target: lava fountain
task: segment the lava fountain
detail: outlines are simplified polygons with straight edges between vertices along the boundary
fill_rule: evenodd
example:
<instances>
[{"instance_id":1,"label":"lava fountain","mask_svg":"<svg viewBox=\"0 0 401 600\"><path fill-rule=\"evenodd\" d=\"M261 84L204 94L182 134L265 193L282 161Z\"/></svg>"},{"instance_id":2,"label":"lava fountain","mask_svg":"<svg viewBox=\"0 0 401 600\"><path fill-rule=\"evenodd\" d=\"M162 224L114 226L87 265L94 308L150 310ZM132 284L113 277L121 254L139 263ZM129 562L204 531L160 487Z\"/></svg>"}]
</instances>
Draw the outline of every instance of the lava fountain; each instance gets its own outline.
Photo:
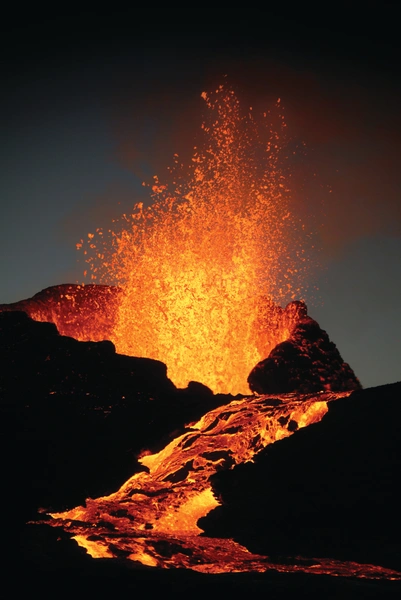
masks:
<instances>
[{"instance_id":1,"label":"lava fountain","mask_svg":"<svg viewBox=\"0 0 401 600\"><path fill-rule=\"evenodd\" d=\"M299 233L303 228L290 209L289 176L284 166L285 121L279 100L273 115L267 112L258 120L250 109L244 115L233 91L221 85L212 95L203 94L208 114L203 124L204 144L196 147L188 169L176 157L169 184L154 178L151 205L136 204L131 215L124 215L109 231L98 230L79 243L89 265L91 280L104 284L118 284L119 290L113 297L117 306L111 336L119 353L159 359L168 365L170 377L177 386L185 387L189 380L197 380L222 393L248 392L246 382L251 369L281 342L289 338L302 312L301 303L292 303L284 311L279 305L302 294L299 284L307 264ZM140 460L144 470L135 474L114 493L97 499L87 498L85 504L59 513L48 513L47 524L65 529L93 558L122 558L153 567L190 569L206 573L278 570L400 580L399 572L379 567L319 558L307 563L297 556L294 564L273 564L267 556L256 555L232 539L210 538L202 534L202 518L220 504L210 479L219 469L232 469L251 460L268 445L322 419L328 410L328 403L347 396L360 384L354 381L348 391L330 391L320 370L322 392L253 396L233 400L204 414L198 422L187 424L184 432L155 454L145 454ZM307 339L318 347L315 327L313 336ZM280 126L273 128L272 117L277 117ZM303 359L308 357L303 339Z\"/></svg>"},{"instance_id":2,"label":"lava fountain","mask_svg":"<svg viewBox=\"0 0 401 600\"><path fill-rule=\"evenodd\" d=\"M306 263L299 234L301 227L290 211L289 176L285 168L285 120L279 99L273 111L256 118L251 108L244 115L234 91L221 85L213 94L202 94L207 109L202 128L202 143L195 147L190 166L184 166L177 155L166 184L155 177L151 187L152 203L148 206L138 202L131 213L124 215L107 232L99 229L77 245L85 254L92 281L117 284L123 291L119 298L116 321L112 338L119 353L159 359L168 365L169 376L178 387L185 387L190 380L201 381L217 393L250 393L246 381L250 370L280 342L288 338L289 330L272 322L266 328L266 318L274 321L273 301L279 304L300 296L299 280Z\"/></svg>"}]
</instances>

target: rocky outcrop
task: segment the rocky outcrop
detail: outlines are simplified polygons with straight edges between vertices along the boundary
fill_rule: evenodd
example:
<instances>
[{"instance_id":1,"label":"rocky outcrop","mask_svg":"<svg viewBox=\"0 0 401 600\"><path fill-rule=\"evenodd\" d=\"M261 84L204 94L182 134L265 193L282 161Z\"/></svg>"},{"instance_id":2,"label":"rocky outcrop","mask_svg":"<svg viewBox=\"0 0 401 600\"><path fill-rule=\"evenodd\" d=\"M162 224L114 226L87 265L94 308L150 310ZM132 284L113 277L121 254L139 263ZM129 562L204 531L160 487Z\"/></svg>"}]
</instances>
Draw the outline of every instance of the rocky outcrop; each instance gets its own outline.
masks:
<instances>
[{"instance_id":1,"label":"rocky outcrop","mask_svg":"<svg viewBox=\"0 0 401 600\"><path fill-rule=\"evenodd\" d=\"M256 456L253 463L242 464L231 470L217 472L212 478L213 490L223 503L198 523L208 536L234 538L253 552L274 557L286 556L325 557L378 565L401 570L401 526L399 480L401 469L401 383L353 392L349 397L330 402L328 412L320 422L295 432L292 436L270 445Z\"/></svg>"},{"instance_id":2,"label":"rocky outcrop","mask_svg":"<svg viewBox=\"0 0 401 600\"><path fill-rule=\"evenodd\" d=\"M57 510L83 502L86 497L101 495L112 492L139 468L137 457L143 449L158 450L173 435L177 435L187 422L196 421L208 410L229 401L228 397L217 397L205 386L192 382L186 389L178 390L168 378L166 365L159 361L119 355L111 342L82 342L58 334L55 324L32 321L23 311L0 312L0 436L4 446L3 451L17 467L17 484L13 491L22 503L20 517L26 520L40 506L52 507Z\"/></svg>"},{"instance_id":3,"label":"rocky outcrop","mask_svg":"<svg viewBox=\"0 0 401 600\"><path fill-rule=\"evenodd\" d=\"M303 393L312 393L322 391L346 391L360 389L361 385L349 365L344 362L334 343L330 341L328 334L312 319L307 314L306 305L301 302L293 302L285 308L291 317L289 320L292 325L288 339L277 345L270 353L268 357L257 364L251 372L248 378L250 389L254 392L260 394L288 393L292 392Z\"/></svg>"}]
</instances>

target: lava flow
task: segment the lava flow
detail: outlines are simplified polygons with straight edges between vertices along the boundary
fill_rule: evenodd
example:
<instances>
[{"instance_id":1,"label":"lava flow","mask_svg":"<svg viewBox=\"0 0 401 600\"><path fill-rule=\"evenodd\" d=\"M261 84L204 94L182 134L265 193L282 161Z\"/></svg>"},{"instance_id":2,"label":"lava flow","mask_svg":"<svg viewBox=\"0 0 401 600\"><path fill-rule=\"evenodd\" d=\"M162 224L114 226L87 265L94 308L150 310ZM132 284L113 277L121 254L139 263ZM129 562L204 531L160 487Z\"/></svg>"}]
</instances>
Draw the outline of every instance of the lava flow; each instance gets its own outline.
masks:
<instances>
[{"instance_id":1,"label":"lava flow","mask_svg":"<svg viewBox=\"0 0 401 600\"><path fill-rule=\"evenodd\" d=\"M213 494L209 477L220 468L232 468L240 463L252 460L253 456L267 445L288 436L296 429L320 421L327 411L327 402L349 395L349 392L308 395L256 396L233 401L229 404L210 411L157 454L145 456L140 461L148 470L133 475L116 493L97 499L87 499L85 507L78 507L63 513L52 513L53 520L48 523L55 527L62 527L74 535L74 539L94 558L109 558L122 557L150 566L162 568L186 568L207 573L257 571L262 572L271 569L288 572L301 571L314 573L374 578L401 579L400 573L380 567L325 559L304 560L299 557L293 564L270 562L268 557L253 554L233 540L203 537L196 521L220 504Z\"/></svg>"},{"instance_id":2,"label":"lava flow","mask_svg":"<svg viewBox=\"0 0 401 600\"><path fill-rule=\"evenodd\" d=\"M299 285L306 263L299 234L302 227L291 212L288 179L282 160L285 124L279 100L275 109L280 127L273 129L267 112L259 123L251 110L241 115L239 103L233 91L220 86L213 95L203 94L209 117L202 125L207 144L196 148L188 173L177 158L169 186L154 178L151 205L136 204L131 215L125 215L108 233L99 229L77 245L85 253L92 279L118 288L102 288L102 293L113 299L113 316L99 321L120 353L158 359L167 364L172 381L183 388L191 379L207 385L215 392L248 393L247 380L250 370L281 342L288 339L302 315L301 303L294 302L282 310L279 305L302 296ZM95 558L124 558L157 568L185 568L207 573L278 570L376 578L401 579L400 573L379 567L321 559L295 559L292 565L271 563L268 557L253 554L233 540L203 537L199 520L220 504L212 489L211 477L218 469L231 469L250 460L268 444L276 442L300 428L321 421L328 409L327 404L351 392L332 392L317 352L307 354L307 343L316 343L317 323L311 329L303 322L310 338L300 340L298 354L289 341L287 351L303 365L315 358L321 393L248 396L208 412L157 454L141 456L143 471L134 475L116 492L106 497L85 500L87 505L51 515L50 525L64 528ZM89 316L84 335L75 319L66 319L70 334L79 339L99 339ZM93 297L83 287L74 295L62 293L63 300ZM339 355L334 362L341 366ZM327 338L329 350L334 346Z\"/></svg>"},{"instance_id":3,"label":"lava flow","mask_svg":"<svg viewBox=\"0 0 401 600\"><path fill-rule=\"evenodd\" d=\"M272 318L266 328L266 305L260 298L268 298L280 305L301 296L300 285L307 263L300 235L303 226L294 217L291 211L285 137L286 126L280 100L273 110L258 118L251 109L242 114L239 102L233 91L221 85L212 95L202 94L207 106L207 117L202 125L203 142L195 147L190 167L184 167L177 155L167 185L155 177L151 187L152 205L136 204L131 215L124 215L109 232L99 229L76 245L85 252L92 281L118 285L122 292L118 299L117 315L111 338L119 353L158 359L168 365L169 376L178 387L185 387L190 380L201 381L217 393L250 393L246 381L250 370L280 342L288 338L288 328L279 326Z\"/></svg>"}]
</instances>

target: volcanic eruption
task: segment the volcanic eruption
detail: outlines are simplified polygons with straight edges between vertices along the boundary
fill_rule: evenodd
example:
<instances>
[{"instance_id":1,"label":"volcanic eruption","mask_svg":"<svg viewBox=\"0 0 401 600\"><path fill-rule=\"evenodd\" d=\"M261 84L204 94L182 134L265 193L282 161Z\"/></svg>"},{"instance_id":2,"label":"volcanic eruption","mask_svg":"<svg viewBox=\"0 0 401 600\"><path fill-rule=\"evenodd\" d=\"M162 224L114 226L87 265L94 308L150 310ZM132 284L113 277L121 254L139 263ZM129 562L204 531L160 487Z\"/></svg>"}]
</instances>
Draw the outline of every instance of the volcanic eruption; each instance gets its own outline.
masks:
<instances>
[{"instance_id":1,"label":"volcanic eruption","mask_svg":"<svg viewBox=\"0 0 401 600\"><path fill-rule=\"evenodd\" d=\"M116 492L93 499L87 497L85 505L60 511L44 510L52 517L48 524L66 529L94 557L127 559L148 566L166 568L182 567L208 573L275 570L301 570L333 574L351 573L363 577L399 578L399 573L390 569L323 558L307 565L300 560L272 567L267 555L252 552L229 537L203 537L200 521L223 502L212 479L221 471L233 471L265 451L266 447L287 437L299 439L302 427L319 423L334 404L362 387L327 335L307 313L306 306L300 299L308 262L302 239L308 235L304 224L292 213L288 151L284 142L286 126L280 100L272 111L256 117L251 108L242 113L238 99L232 89L220 85L212 94L202 94L208 112L202 126L203 141L195 147L189 168L176 156L167 184L156 176L151 185L151 204L137 204L108 230L97 229L76 245L88 263L89 284L55 286L25 301L0 307L4 311L23 310L36 321L52 321L59 331L17 316L4 324L5 339L9 345L10 381L21 380L18 356L45 332L46 346L34 366L39 376L46 360L63 379L61 387L52 379L52 389L40 391L53 401L76 393L101 396L106 386L108 405L90 407L113 415L114 374L121 374L118 397L125 401L132 379L140 379L136 401L159 407L162 395L177 403L182 391L205 399L209 404L201 417L197 406L186 408L189 417L173 438L173 427L167 428L170 440L153 452L136 449L141 466ZM94 384L93 373L102 368L102 387ZM152 409L144 410L144 427ZM160 362L167 364L168 380ZM103 374L112 364L113 375Z\"/></svg>"},{"instance_id":2,"label":"volcanic eruption","mask_svg":"<svg viewBox=\"0 0 401 600\"><path fill-rule=\"evenodd\" d=\"M307 366L305 342L314 330L304 304L295 301L282 310L280 305L301 296L308 266L305 241L310 234L291 208L289 151L284 113L279 99L271 111L255 116L251 107L244 113L233 90L221 84L213 94L202 94L207 110L201 129L202 135L188 167L181 163L177 154L167 184L155 176L151 188L152 202L147 206L136 204L131 214L125 215L107 231L98 229L76 245L84 254L91 280L103 285L62 286L44 291L29 302L19 302L12 308L27 311L33 319L54 322L61 333L85 341L112 340L118 353L160 360L167 365L170 379L179 387L185 387L190 380L201 382L217 393L249 393L249 389L262 393L276 390L272 383L260 384L261 367L247 379L252 369L280 344L288 341L297 327L298 364L305 363L291 385L289 373L282 374L278 391L306 391L356 389L359 384L328 339L318 358L316 352L321 331L317 324L310 341L315 350ZM307 372L315 372L315 385L298 383ZM291 345L279 346L291 355ZM339 381L333 384L333 373L336 369Z\"/></svg>"},{"instance_id":3,"label":"volcanic eruption","mask_svg":"<svg viewBox=\"0 0 401 600\"><path fill-rule=\"evenodd\" d=\"M250 109L244 113L233 90L221 85L213 94L202 94L207 110L201 130L202 138L194 150L189 166L185 166L176 154L167 184L155 176L151 186L152 204L136 204L131 214L125 214L108 232L98 229L78 244L88 260L91 281L116 284L122 289L112 339L120 353L157 359L167 363L172 382L184 388L190 380L200 381L217 393L248 393L247 376L254 365L267 356L276 344L288 338L292 323L280 323L273 306L300 297L302 273L307 267L301 235L303 225L291 213L289 179L285 141L286 124L280 100L271 111L258 116Z\"/></svg>"}]
</instances>

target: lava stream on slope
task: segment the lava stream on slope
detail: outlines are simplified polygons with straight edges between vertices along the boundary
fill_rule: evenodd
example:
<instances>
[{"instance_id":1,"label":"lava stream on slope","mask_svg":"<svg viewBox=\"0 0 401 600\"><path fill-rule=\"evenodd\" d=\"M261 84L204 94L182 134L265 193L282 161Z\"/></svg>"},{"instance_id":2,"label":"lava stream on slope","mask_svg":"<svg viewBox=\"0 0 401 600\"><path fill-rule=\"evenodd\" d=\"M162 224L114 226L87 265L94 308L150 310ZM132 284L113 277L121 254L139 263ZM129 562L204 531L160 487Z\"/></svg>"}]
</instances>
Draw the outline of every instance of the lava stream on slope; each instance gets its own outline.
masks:
<instances>
[{"instance_id":1,"label":"lava stream on slope","mask_svg":"<svg viewBox=\"0 0 401 600\"><path fill-rule=\"evenodd\" d=\"M327 402L348 396L350 392L328 393L303 395L254 396L232 401L207 413L196 423L190 425L185 433L175 439L157 454L142 456L141 462L147 470L134 475L116 492L108 496L86 501L86 507L77 507L62 513L51 513L52 520L48 523L72 533L75 540L94 558L126 558L149 566L163 568L185 568L207 573L235 572L276 570L284 572L301 571L313 573L370 578L401 579L401 573L380 567L326 559L292 559L281 564L270 561L268 557L253 554L233 540L204 537L196 522L219 504L212 491L210 477L219 469L229 469L241 463L249 461L266 446L289 435L297 429L320 421L327 411Z\"/></svg>"}]
</instances>

